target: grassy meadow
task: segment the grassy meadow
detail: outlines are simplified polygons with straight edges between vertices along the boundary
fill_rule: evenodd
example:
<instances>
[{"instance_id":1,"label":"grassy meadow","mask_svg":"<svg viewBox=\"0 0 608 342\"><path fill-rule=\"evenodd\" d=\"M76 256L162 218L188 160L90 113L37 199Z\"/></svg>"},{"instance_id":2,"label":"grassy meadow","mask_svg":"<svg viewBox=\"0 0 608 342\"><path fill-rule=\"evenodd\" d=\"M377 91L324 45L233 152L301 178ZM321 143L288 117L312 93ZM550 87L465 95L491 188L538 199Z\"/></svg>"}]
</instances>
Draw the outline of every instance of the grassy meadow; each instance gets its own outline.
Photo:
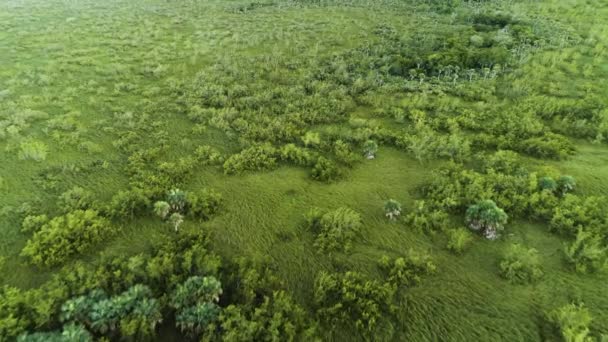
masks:
<instances>
[{"instance_id":1,"label":"grassy meadow","mask_svg":"<svg viewBox=\"0 0 608 342\"><path fill-rule=\"evenodd\" d=\"M598 0L485 1L209 0L1 0L0 5L0 238L0 341L218 340L235 341L605 341L608 331L608 3ZM65 302L101 288L113 299L136 284L148 285L160 318L154 324L140 321L132 312L104 330L85 319L65 318ZM174 293L188 277L212 275L222 282L218 297L205 303L217 308L214 318L182 326ZM135 271L134 261L152 262L171 240L204 235L204 259L187 262L200 265L154 278L151 265ZM469 207L492 199L509 217L496 241L469 230ZM336 249L324 249L308 213L315 207L325 213L347 207L359 215L351 238L348 224L329 234ZM543 275L519 282L507 276L502 263L514 243L535 250L534 268ZM322 297L321 273L347 280L350 271L365 279L352 287L366 302L334 294ZM175 188L190 194L218 193L222 201L203 195L179 209L157 216L154 208ZM401 283L393 283L378 263L383 257L412 259ZM461 251L448 247L456 229L468 232ZM388 220L384 204L392 198L401 205L397 220ZM545 183L566 175L577 181L572 190ZM69 214L94 211L88 224L70 223ZM526 261L518 259L514 274L529 277ZM78 338L65 332L70 323L85 331ZM377 146L373 160L363 156L369 141ZM417 264L416 252L432 260L433 267ZM568 318L556 312L571 304L577 309ZM197 258L177 248L169 258ZM564 251L579 240L584 244L576 255ZM64 247L56 255L51 246L54 236ZM254 296L243 289L255 278ZM237 266L244 262L252 269L246 274ZM205 206L194 215L195 202ZM85 231L102 225L107 231ZM378 293L391 293L385 303ZM328 308L332 300L344 305ZM222 265L209 266L216 257Z\"/></svg>"}]
</instances>

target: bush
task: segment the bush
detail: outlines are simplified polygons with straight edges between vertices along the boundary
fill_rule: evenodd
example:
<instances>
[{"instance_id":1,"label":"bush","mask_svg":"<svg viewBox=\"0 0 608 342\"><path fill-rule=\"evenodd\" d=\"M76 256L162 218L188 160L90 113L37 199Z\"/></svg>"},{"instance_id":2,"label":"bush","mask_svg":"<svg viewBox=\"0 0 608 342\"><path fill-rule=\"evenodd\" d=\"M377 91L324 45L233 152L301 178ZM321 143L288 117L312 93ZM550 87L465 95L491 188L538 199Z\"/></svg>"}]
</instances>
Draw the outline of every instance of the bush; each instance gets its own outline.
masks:
<instances>
[{"instance_id":1,"label":"bush","mask_svg":"<svg viewBox=\"0 0 608 342\"><path fill-rule=\"evenodd\" d=\"M221 154L217 150L212 147L207 145L196 147L195 154L196 161L203 165L217 165L223 163L223 158Z\"/></svg>"},{"instance_id":2,"label":"bush","mask_svg":"<svg viewBox=\"0 0 608 342\"><path fill-rule=\"evenodd\" d=\"M42 226L48 222L48 216L43 214L44 215L30 215L26 216L22 222L21 227L21 232L25 233L38 231Z\"/></svg>"},{"instance_id":3,"label":"bush","mask_svg":"<svg viewBox=\"0 0 608 342\"><path fill-rule=\"evenodd\" d=\"M244 150L237 154L231 155L223 164L225 174L237 174L246 171L257 171L270 170L276 168L276 157L278 153L276 149L272 146L267 144L263 145L254 146Z\"/></svg>"},{"instance_id":4,"label":"bush","mask_svg":"<svg viewBox=\"0 0 608 342\"><path fill-rule=\"evenodd\" d=\"M387 256L383 256L380 261L379 265L381 269L387 277L388 282L397 288L414 286L420 283L422 276L434 273L436 269L435 265L428 254L424 254L410 249L406 256L392 259Z\"/></svg>"},{"instance_id":5,"label":"bush","mask_svg":"<svg viewBox=\"0 0 608 342\"><path fill-rule=\"evenodd\" d=\"M67 212L78 209L83 210L91 208L93 200L92 194L84 189L76 186L60 195L58 203L59 207L64 211L62 212Z\"/></svg>"},{"instance_id":6,"label":"bush","mask_svg":"<svg viewBox=\"0 0 608 342\"><path fill-rule=\"evenodd\" d=\"M20 144L19 159L26 160L42 161L46 159L48 153L48 149L46 145L39 141L32 140L28 140L23 142Z\"/></svg>"},{"instance_id":7,"label":"bush","mask_svg":"<svg viewBox=\"0 0 608 342\"><path fill-rule=\"evenodd\" d=\"M361 218L359 214L351 209L342 207L324 214L317 209L311 210L306 217L308 228L317 235L315 242L315 246L321 251L347 251L350 249L352 240L360 230L361 226Z\"/></svg>"},{"instance_id":8,"label":"bush","mask_svg":"<svg viewBox=\"0 0 608 342\"><path fill-rule=\"evenodd\" d=\"M574 237L577 233L579 229L581 229L603 235L608 233L608 217L606 213L608 209L605 198L592 196L583 199L577 196L570 194L566 194L561 202L554 208L552 217L550 223L550 230L567 236Z\"/></svg>"},{"instance_id":9,"label":"bush","mask_svg":"<svg viewBox=\"0 0 608 342\"><path fill-rule=\"evenodd\" d=\"M508 248L500 265L501 276L513 283L522 284L534 282L541 278L543 274L537 250L533 248L528 249L521 245L517 244L513 244Z\"/></svg>"},{"instance_id":10,"label":"bush","mask_svg":"<svg viewBox=\"0 0 608 342\"><path fill-rule=\"evenodd\" d=\"M377 281L368 279L356 272L347 272L343 274L336 274L320 273L315 280L314 299L317 309L317 313L322 322L331 326L342 325L350 326L352 324L363 336L379 338L380 331L387 331L388 317L393 311L394 288L389 283L383 284Z\"/></svg>"},{"instance_id":11,"label":"bush","mask_svg":"<svg viewBox=\"0 0 608 342\"><path fill-rule=\"evenodd\" d=\"M567 261L574 266L577 272L586 273L604 270L608 265L608 248L603 245L601 238L597 235L579 228L575 241L565 247L565 253Z\"/></svg>"},{"instance_id":12,"label":"bush","mask_svg":"<svg viewBox=\"0 0 608 342\"><path fill-rule=\"evenodd\" d=\"M565 342L591 342L595 340L590 335L589 325L591 324L592 318L587 308L582 304L578 305L574 304L568 304L549 313L549 319L559 331Z\"/></svg>"},{"instance_id":13,"label":"bush","mask_svg":"<svg viewBox=\"0 0 608 342\"><path fill-rule=\"evenodd\" d=\"M117 231L105 218L98 215L98 212L93 210L76 210L65 215L56 217L41 227L26 244L22 251L22 255L30 259L31 262L39 266L52 266L64 262L69 257L75 254L84 252L93 245L102 241Z\"/></svg>"},{"instance_id":14,"label":"bush","mask_svg":"<svg viewBox=\"0 0 608 342\"><path fill-rule=\"evenodd\" d=\"M451 251L457 254L461 254L467 249L471 242L472 242L473 238L470 232L465 228L458 228L452 229L447 230L448 238L447 248Z\"/></svg>"},{"instance_id":15,"label":"bush","mask_svg":"<svg viewBox=\"0 0 608 342\"><path fill-rule=\"evenodd\" d=\"M222 201L221 195L213 190L204 189L196 193L190 192L186 194L187 208L188 215L204 220L208 220L219 211Z\"/></svg>"},{"instance_id":16,"label":"bush","mask_svg":"<svg viewBox=\"0 0 608 342\"><path fill-rule=\"evenodd\" d=\"M314 164L313 154L307 150L299 147L294 144L286 144L281 148L280 152L280 156L281 160L287 162L292 163L299 166L306 166Z\"/></svg>"},{"instance_id":17,"label":"bush","mask_svg":"<svg viewBox=\"0 0 608 342\"><path fill-rule=\"evenodd\" d=\"M576 186L576 182L573 176L563 175L558 179L557 184L558 189L562 195L564 195L571 192L575 190Z\"/></svg>"},{"instance_id":18,"label":"bush","mask_svg":"<svg viewBox=\"0 0 608 342\"><path fill-rule=\"evenodd\" d=\"M120 191L112 197L109 209L110 215L117 218L122 217L128 217L132 218L140 215L146 212L150 206L151 202L147 195L143 190L136 188L131 188L133 189Z\"/></svg>"},{"instance_id":19,"label":"bush","mask_svg":"<svg viewBox=\"0 0 608 342\"><path fill-rule=\"evenodd\" d=\"M311 174L312 178L319 181L330 182L339 179L341 175L340 171L334 163L327 159L323 157L319 157L317 161L312 170Z\"/></svg>"},{"instance_id":20,"label":"bush","mask_svg":"<svg viewBox=\"0 0 608 342\"><path fill-rule=\"evenodd\" d=\"M448 224L448 214L442 211L434 209L424 201L417 201L417 207L414 211L407 215L406 222L415 228L427 232L434 232L445 228Z\"/></svg>"}]
</instances>

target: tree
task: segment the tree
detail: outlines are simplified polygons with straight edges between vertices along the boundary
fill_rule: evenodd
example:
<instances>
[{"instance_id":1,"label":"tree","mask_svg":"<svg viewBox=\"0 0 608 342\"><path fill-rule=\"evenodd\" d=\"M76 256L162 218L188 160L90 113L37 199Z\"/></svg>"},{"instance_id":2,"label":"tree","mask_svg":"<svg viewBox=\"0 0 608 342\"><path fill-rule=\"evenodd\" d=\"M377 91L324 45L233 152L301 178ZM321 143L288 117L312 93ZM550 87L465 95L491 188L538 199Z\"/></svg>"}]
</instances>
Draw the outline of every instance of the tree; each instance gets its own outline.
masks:
<instances>
[{"instance_id":1,"label":"tree","mask_svg":"<svg viewBox=\"0 0 608 342\"><path fill-rule=\"evenodd\" d=\"M143 190L138 188L133 188L129 190L122 190L112 197L109 210L110 214L115 217L130 217L132 218L147 211L150 205L150 200Z\"/></svg>"},{"instance_id":2,"label":"tree","mask_svg":"<svg viewBox=\"0 0 608 342\"><path fill-rule=\"evenodd\" d=\"M487 239L496 239L498 236L498 232L504 230L503 225L506 224L508 217L506 213L502 209L497 207L495 203L491 200L483 200L469 207L466 212L466 221L470 228L476 231L481 231Z\"/></svg>"},{"instance_id":3,"label":"tree","mask_svg":"<svg viewBox=\"0 0 608 342\"><path fill-rule=\"evenodd\" d=\"M562 175L558 180L557 183L557 187L561 194L564 195L573 191L575 190L576 184L574 177L566 175Z\"/></svg>"},{"instance_id":4,"label":"tree","mask_svg":"<svg viewBox=\"0 0 608 342\"><path fill-rule=\"evenodd\" d=\"M378 149L378 145L375 141L371 140L368 140L364 143L363 148L363 152L366 158L369 159L374 159Z\"/></svg>"},{"instance_id":5,"label":"tree","mask_svg":"<svg viewBox=\"0 0 608 342\"><path fill-rule=\"evenodd\" d=\"M168 202L162 201L157 201L154 205L154 213L162 219L164 220L168 215L170 213L171 207Z\"/></svg>"},{"instance_id":6,"label":"tree","mask_svg":"<svg viewBox=\"0 0 608 342\"><path fill-rule=\"evenodd\" d=\"M385 216L389 218L392 221L397 219L401 214L401 209L402 211L401 205L398 201L391 199L389 199L385 204L384 206Z\"/></svg>"},{"instance_id":7,"label":"tree","mask_svg":"<svg viewBox=\"0 0 608 342\"><path fill-rule=\"evenodd\" d=\"M179 227L183 222L183 215L177 212L176 212L172 214L171 214L168 219L168 223L172 226L173 226L175 231L177 232L179 228Z\"/></svg>"},{"instance_id":8,"label":"tree","mask_svg":"<svg viewBox=\"0 0 608 342\"><path fill-rule=\"evenodd\" d=\"M186 206L187 201L186 200L186 192L179 189L171 189L167 194L167 202L173 212L179 213L183 212Z\"/></svg>"}]
</instances>

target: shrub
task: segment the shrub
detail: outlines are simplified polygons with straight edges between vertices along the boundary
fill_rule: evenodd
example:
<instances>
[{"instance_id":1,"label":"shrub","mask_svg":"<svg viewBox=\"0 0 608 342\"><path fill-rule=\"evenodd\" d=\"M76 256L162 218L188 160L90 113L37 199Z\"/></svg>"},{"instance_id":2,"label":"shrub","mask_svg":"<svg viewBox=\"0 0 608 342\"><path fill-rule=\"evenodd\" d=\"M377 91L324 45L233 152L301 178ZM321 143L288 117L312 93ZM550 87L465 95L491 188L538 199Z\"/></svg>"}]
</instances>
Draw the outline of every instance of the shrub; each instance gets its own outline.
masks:
<instances>
[{"instance_id":1,"label":"shrub","mask_svg":"<svg viewBox=\"0 0 608 342\"><path fill-rule=\"evenodd\" d=\"M604 234L608 233L608 217L606 214L608 207L604 198L591 196L583 199L573 194L566 194L560 203L554 208L552 217L549 225L550 230L561 234L573 237L581 228L599 234Z\"/></svg>"},{"instance_id":2,"label":"shrub","mask_svg":"<svg viewBox=\"0 0 608 342\"><path fill-rule=\"evenodd\" d=\"M388 315L394 311L393 303L394 289L389 283L383 284L375 280L371 280L356 272L347 272L343 274L330 274L321 272L315 280L314 299L317 309L317 313L322 321L330 326L341 325L349 325L353 324L356 329L365 336L377 336L382 331L381 327L386 326Z\"/></svg>"},{"instance_id":3,"label":"shrub","mask_svg":"<svg viewBox=\"0 0 608 342\"><path fill-rule=\"evenodd\" d=\"M338 161L349 166L355 163L359 158L359 156L352 152L351 145L341 140L337 140L334 144L334 153Z\"/></svg>"},{"instance_id":4,"label":"shrub","mask_svg":"<svg viewBox=\"0 0 608 342\"><path fill-rule=\"evenodd\" d=\"M34 232L38 230L45 224L49 221L48 216L43 214L44 215L30 215L26 216L22 222L21 227L21 232L27 233L30 232Z\"/></svg>"},{"instance_id":5,"label":"shrub","mask_svg":"<svg viewBox=\"0 0 608 342\"><path fill-rule=\"evenodd\" d=\"M65 215L56 217L41 227L26 244L22 251L22 255L30 259L31 262L39 266L52 266L64 262L69 257L75 254L84 252L93 245L102 241L117 231L105 218L98 215L98 212L93 210L76 210Z\"/></svg>"},{"instance_id":6,"label":"shrub","mask_svg":"<svg viewBox=\"0 0 608 342\"><path fill-rule=\"evenodd\" d=\"M410 249L406 256L392 259L387 256L383 256L379 263L380 269L384 272L387 277L388 282L397 288L414 286L420 283L422 276L434 273L436 269L435 265L428 254L424 254Z\"/></svg>"},{"instance_id":7,"label":"shrub","mask_svg":"<svg viewBox=\"0 0 608 342\"><path fill-rule=\"evenodd\" d=\"M339 179L341 175L340 171L334 163L327 159L323 157L319 157L317 161L312 170L311 175L313 179L326 182L330 182Z\"/></svg>"},{"instance_id":8,"label":"shrub","mask_svg":"<svg viewBox=\"0 0 608 342\"><path fill-rule=\"evenodd\" d=\"M415 228L427 232L434 232L445 228L448 224L448 215L444 211L438 210L433 208L424 201L417 201L417 205L414 211L407 215L406 222Z\"/></svg>"},{"instance_id":9,"label":"shrub","mask_svg":"<svg viewBox=\"0 0 608 342\"><path fill-rule=\"evenodd\" d=\"M565 342L591 342L595 340L590 335L589 325L591 325L592 317L587 308L582 304L578 305L574 304L568 304L549 313L549 319L559 331Z\"/></svg>"},{"instance_id":10,"label":"shrub","mask_svg":"<svg viewBox=\"0 0 608 342\"><path fill-rule=\"evenodd\" d=\"M585 273L599 271L606 269L608 262L608 247L603 246L601 238L597 235L579 228L575 241L565 247L565 253L567 261L574 266L577 272Z\"/></svg>"},{"instance_id":11,"label":"shrub","mask_svg":"<svg viewBox=\"0 0 608 342\"><path fill-rule=\"evenodd\" d=\"M20 144L19 159L26 160L42 161L46 159L48 153L48 149L46 145L39 141L32 140L28 140L23 142Z\"/></svg>"},{"instance_id":12,"label":"shrub","mask_svg":"<svg viewBox=\"0 0 608 342\"><path fill-rule=\"evenodd\" d=\"M534 282L541 278L543 274L537 250L533 248L528 249L521 245L517 244L513 244L508 248L500 265L501 275L512 283L524 284Z\"/></svg>"},{"instance_id":13,"label":"shrub","mask_svg":"<svg viewBox=\"0 0 608 342\"><path fill-rule=\"evenodd\" d=\"M223 163L223 158L221 154L217 150L212 147L207 145L203 145L196 148L195 153L195 157L198 162L203 165L217 165Z\"/></svg>"},{"instance_id":14,"label":"shrub","mask_svg":"<svg viewBox=\"0 0 608 342\"><path fill-rule=\"evenodd\" d=\"M187 207L188 215L204 220L208 220L219 211L222 201L221 195L213 190L203 189L204 190L194 193L190 192L186 194Z\"/></svg>"},{"instance_id":15,"label":"shrub","mask_svg":"<svg viewBox=\"0 0 608 342\"><path fill-rule=\"evenodd\" d=\"M262 145L254 146L244 150L237 154L231 155L223 164L225 174L237 174L246 171L258 171L274 169L276 166L276 159L277 151L273 146L266 144L268 145Z\"/></svg>"},{"instance_id":16,"label":"shrub","mask_svg":"<svg viewBox=\"0 0 608 342\"><path fill-rule=\"evenodd\" d=\"M466 212L466 221L470 228L476 231L481 231L487 239L494 239L498 237L498 232L503 230L503 225L507 222L508 216L502 209L498 208L492 200L483 200L469 207Z\"/></svg>"},{"instance_id":17,"label":"shrub","mask_svg":"<svg viewBox=\"0 0 608 342\"><path fill-rule=\"evenodd\" d=\"M314 245L321 251L346 251L350 249L352 240L360 230L361 226L361 218L359 214L351 209L342 207L332 211L322 214L317 208L308 213L306 218L309 229L318 235Z\"/></svg>"},{"instance_id":18,"label":"shrub","mask_svg":"<svg viewBox=\"0 0 608 342\"><path fill-rule=\"evenodd\" d=\"M467 249L471 242L472 242L473 238L470 232L465 228L458 228L452 229L447 230L448 238L447 248L451 251L457 254L461 254Z\"/></svg>"},{"instance_id":19,"label":"shrub","mask_svg":"<svg viewBox=\"0 0 608 342\"><path fill-rule=\"evenodd\" d=\"M162 219L166 219L169 214L171 210L171 206L165 201L156 201L154 205L154 213Z\"/></svg>"},{"instance_id":20,"label":"shrub","mask_svg":"<svg viewBox=\"0 0 608 342\"><path fill-rule=\"evenodd\" d=\"M129 190L122 190L112 197L109 209L110 215L117 218L120 217L128 217L132 218L146 212L150 206L150 200L144 191L138 188L133 188Z\"/></svg>"},{"instance_id":21,"label":"shrub","mask_svg":"<svg viewBox=\"0 0 608 342\"><path fill-rule=\"evenodd\" d=\"M558 188L558 184L557 183L552 177L546 176L544 177L543 177L538 180L538 184L541 191L544 190L548 190L552 192L553 192Z\"/></svg>"},{"instance_id":22,"label":"shrub","mask_svg":"<svg viewBox=\"0 0 608 342\"><path fill-rule=\"evenodd\" d=\"M305 166L313 164L314 162L313 154L307 150L299 147L294 144L286 144L281 148L280 152L280 156L281 160L295 164L301 166Z\"/></svg>"},{"instance_id":23,"label":"shrub","mask_svg":"<svg viewBox=\"0 0 608 342\"><path fill-rule=\"evenodd\" d=\"M68 212L74 210L83 210L91 208L93 200L92 194L84 189L76 186L69 190L61 194L59 197L58 205L64 212Z\"/></svg>"}]
</instances>

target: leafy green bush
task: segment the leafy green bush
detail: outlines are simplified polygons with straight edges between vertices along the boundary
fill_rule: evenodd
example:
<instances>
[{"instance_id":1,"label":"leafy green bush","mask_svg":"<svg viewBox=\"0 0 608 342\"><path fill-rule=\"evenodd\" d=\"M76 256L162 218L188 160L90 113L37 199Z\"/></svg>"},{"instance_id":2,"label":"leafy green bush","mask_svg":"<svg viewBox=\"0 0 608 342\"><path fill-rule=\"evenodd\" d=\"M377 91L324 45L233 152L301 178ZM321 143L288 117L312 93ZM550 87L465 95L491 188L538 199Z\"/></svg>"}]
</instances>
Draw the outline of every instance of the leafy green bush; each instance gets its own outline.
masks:
<instances>
[{"instance_id":1,"label":"leafy green bush","mask_svg":"<svg viewBox=\"0 0 608 342\"><path fill-rule=\"evenodd\" d=\"M19 159L26 160L42 161L46 159L48 153L48 149L46 145L39 141L32 140L28 140L21 143L19 153Z\"/></svg>"},{"instance_id":2,"label":"leafy green bush","mask_svg":"<svg viewBox=\"0 0 608 342\"><path fill-rule=\"evenodd\" d=\"M449 217L445 211L434 209L424 201L417 201L415 210L406 216L406 222L415 228L425 232L433 232L444 229L448 224Z\"/></svg>"},{"instance_id":3,"label":"leafy green bush","mask_svg":"<svg viewBox=\"0 0 608 342\"><path fill-rule=\"evenodd\" d=\"M559 178L557 182L558 188L562 195L564 195L571 192L575 190L576 186L576 181L573 176L565 175L564 175Z\"/></svg>"},{"instance_id":4,"label":"leafy green bush","mask_svg":"<svg viewBox=\"0 0 608 342\"><path fill-rule=\"evenodd\" d=\"M406 287L410 287L419 284L423 275L433 274L436 270L436 266L432 261L429 255L410 249L405 256L392 259L387 256L383 256L380 261L379 265L382 271L386 274L388 282L397 288Z\"/></svg>"},{"instance_id":5,"label":"leafy green bush","mask_svg":"<svg viewBox=\"0 0 608 342\"><path fill-rule=\"evenodd\" d=\"M316 180L320 181L329 182L337 180L341 177L341 173L337 166L331 161L323 157L318 157L317 161L312 170L311 177Z\"/></svg>"},{"instance_id":6,"label":"leafy green bush","mask_svg":"<svg viewBox=\"0 0 608 342\"><path fill-rule=\"evenodd\" d=\"M287 162L292 163L296 165L303 166L309 166L314 164L315 159L313 153L305 149L299 147L294 144L286 144L281 148L280 152L280 156L281 160Z\"/></svg>"},{"instance_id":7,"label":"leafy green bush","mask_svg":"<svg viewBox=\"0 0 608 342\"><path fill-rule=\"evenodd\" d=\"M317 313L322 322L332 327L339 325L354 326L360 333L367 337L380 336L382 330L385 334L390 326L388 322L388 316L394 311L393 302L395 292L394 287L387 283L383 284L375 280L371 280L356 272L347 272L343 274L330 274L321 272L315 280L314 299L317 309Z\"/></svg>"},{"instance_id":8,"label":"leafy green bush","mask_svg":"<svg viewBox=\"0 0 608 342\"><path fill-rule=\"evenodd\" d=\"M500 264L501 275L512 283L522 284L534 282L541 278L543 274L537 250L533 248L529 249L519 244L512 244L507 250Z\"/></svg>"},{"instance_id":9,"label":"leafy green bush","mask_svg":"<svg viewBox=\"0 0 608 342\"><path fill-rule=\"evenodd\" d=\"M586 198L582 198L572 194L566 194L558 205L554 208L550 223L550 230L567 236L574 237L578 230L582 229L602 235L608 233L608 217L606 214L608 207L605 198L592 196Z\"/></svg>"},{"instance_id":10,"label":"leafy green bush","mask_svg":"<svg viewBox=\"0 0 608 342\"><path fill-rule=\"evenodd\" d=\"M461 254L467 249L471 242L472 242L473 238L470 232L465 228L458 228L452 229L447 230L448 238L447 248L451 251L457 254Z\"/></svg>"},{"instance_id":11,"label":"leafy green bush","mask_svg":"<svg viewBox=\"0 0 608 342\"><path fill-rule=\"evenodd\" d=\"M559 331L565 342L591 342L596 341L590 335L589 325L591 325L592 317L588 309L582 304L578 305L574 304L569 304L556 309L549 313L549 319Z\"/></svg>"},{"instance_id":12,"label":"leafy green bush","mask_svg":"<svg viewBox=\"0 0 608 342\"><path fill-rule=\"evenodd\" d=\"M225 174L237 174L246 171L260 171L274 169L276 166L276 156L278 155L278 151L272 146L267 144L265 145L261 145L253 146L244 150L237 154L232 155L224 162L223 166Z\"/></svg>"},{"instance_id":13,"label":"leafy green bush","mask_svg":"<svg viewBox=\"0 0 608 342\"><path fill-rule=\"evenodd\" d=\"M579 228L576 237L575 241L565 247L565 253L567 261L574 266L577 272L585 273L599 271L606 269L608 266L608 247L604 246L602 240L598 235Z\"/></svg>"},{"instance_id":14,"label":"leafy green bush","mask_svg":"<svg viewBox=\"0 0 608 342\"><path fill-rule=\"evenodd\" d=\"M93 201L93 196L89 191L77 186L61 194L59 197L58 205L64 212L68 212L74 210L83 210L91 208Z\"/></svg>"},{"instance_id":15,"label":"leafy green bush","mask_svg":"<svg viewBox=\"0 0 608 342\"><path fill-rule=\"evenodd\" d=\"M360 215L356 212L348 208L342 207L332 211L324 213L314 209L307 215L307 220L308 228L317 235L315 242L315 246L321 251L325 251L329 252L336 251L349 251L353 239L359 231L362 224Z\"/></svg>"},{"instance_id":16,"label":"leafy green bush","mask_svg":"<svg viewBox=\"0 0 608 342\"><path fill-rule=\"evenodd\" d=\"M49 221L48 216L44 214L42 215L30 215L26 216L22 222L21 227L21 232L25 233L38 231L41 227Z\"/></svg>"},{"instance_id":17,"label":"leafy green bush","mask_svg":"<svg viewBox=\"0 0 608 342\"><path fill-rule=\"evenodd\" d=\"M111 216L118 218L119 217L128 217L132 218L146 212L151 205L151 201L145 192L138 188L133 188L129 190L122 190L113 196L108 210Z\"/></svg>"},{"instance_id":18,"label":"leafy green bush","mask_svg":"<svg viewBox=\"0 0 608 342\"><path fill-rule=\"evenodd\" d=\"M102 241L116 232L116 228L111 225L108 220L100 216L96 210L76 210L65 215L56 217L52 219L41 227L26 244L21 254L29 259L33 263L39 266L52 266L64 262L69 257L75 254L81 253L87 250L93 245Z\"/></svg>"},{"instance_id":19,"label":"leafy green bush","mask_svg":"<svg viewBox=\"0 0 608 342\"><path fill-rule=\"evenodd\" d=\"M212 147L207 145L203 145L196 148L195 153L195 157L198 162L203 165L217 165L223 163L223 158L219 151L218 151Z\"/></svg>"},{"instance_id":20,"label":"leafy green bush","mask_svg":"<svg viewBox=\"0 0 608 342\"><path fill-rule=\"evenodd\" d=\"M93 337L82 325L72 324L67 324L63 326L61 333L60 331L52 332L44 332L28 333L20 335L17 339L18 342L93 342Z\"/></svg>"},{"instance_id":21,"label":"leafy green bush","mask_svg":"<svg viewBox=\"0 0 608 342\"><path fill-rule=\"evenodd\" d=\"M213 190L204 189L197 192L189 192L186 194L187 210L188 215L204 220L208 220L219 211L222 201L221 195Z\"/></svg>"}]
</instances>

